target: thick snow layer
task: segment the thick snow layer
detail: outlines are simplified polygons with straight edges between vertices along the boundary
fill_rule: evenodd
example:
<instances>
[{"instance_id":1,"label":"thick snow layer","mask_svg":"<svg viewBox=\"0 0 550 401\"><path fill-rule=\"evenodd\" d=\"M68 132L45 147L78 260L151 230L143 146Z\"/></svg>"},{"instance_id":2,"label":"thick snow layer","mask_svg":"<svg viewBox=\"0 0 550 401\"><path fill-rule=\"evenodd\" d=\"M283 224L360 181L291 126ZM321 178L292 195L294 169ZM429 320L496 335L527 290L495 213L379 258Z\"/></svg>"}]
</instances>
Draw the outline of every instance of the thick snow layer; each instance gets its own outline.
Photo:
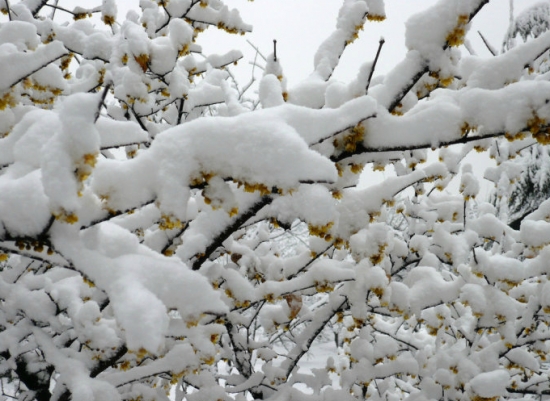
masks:
<instances>
[{"instance_id":1,"label":"thick snow layer","mask_svg":"<svg viewBox=\"0 0 550 401\"><path fill-rule=\"evenodd\" d=\"M389 73L385 75L381 84L373 86L369 89L369 95L375 98L381 105L387 109L394 102L397 97L404 95L403 91L413 84L412 80L414 76L425 69L425 62L420 52L416 50L410 50L406 55L404 59L395 65L395 66Z\"/></svg>"},{"instance_id":2,"label":"thick snow layer","mask_svg":"<svg viewBox=\"0 0 550 401\"><path fill-rule=\"evenodd\" d=\"M50 63L60 58L68 53L62 42L58 41L54 41L48 44L38 46L35 51L27 52L19 52L15 44L9 43L0 44L0 70L2 70L2 74L0 78L0 90L2 91L7 89L28 76L44 67Z\"/></svg>"},{"instance_id":3,"label":"thick snow layer","mask_svg":"<svg viewBox=\"0 0 550 401\"><path fill-rule=\"evenodd\" d=\"M230 9L226 6L217 2L218 7L193 7L187 15L191 19L211 24L215 26L221 23L223 28L231 32L248 32L252 31L252 26L243 21L238 10L234 9ZM215 4L217 3L211 2Z\"/></svg>"},{"instance_id":4,"label":"thick snow layer","mask_svg":"<svg viewBox=\"0 0 550 401\"><path fill-rule=\"evenodd\" d=\"M206 280L200 274L190 271L179 261L165 258L139 244L135 236L114 224L104 224L90 229L81 234L82 243L66 240L67 230L71 230L72 226L59 227L54 240L59 249L72 259L77 261L77 268L81 271L94 283L101 288L105 288L113 303L113 309L118 321L126 331L126 338L129 348L136 350L143 348L155 354L163 350L165 338L168 328L168 319L167 310L177 309L183 319L190 322L198 320L203 312L217 313L227 311L225 306ZM196 303L199 298L202 306L199 311L196 307Z\"/></svg>"},{"instance_id":5,"label":"thick snow layer","mask_svg":"<svg viewBox=\"0 0 550 401\"><path fill-rule=\"evenodd\" d=\"M101 148L107 148L124 146L147 141L149 138L147 133L140 128L138 124L130 121L117 121L109 118L101 117L96 121L96 128L99 133L101 145Z\"/></svg>"},{"instance_id":6,"label":"thick snow layer","mask_svg":"<svg viewBox=\"0 0 550 401\"><path fill-rule=\"evenodd\" d=\"M361 28L367 15L368 7L364 1L350 0L344 2L339 12L336 29L327 39L325 39L318 49L314 57L314 62L315 74L320 77L325 81L329 79L338 63L340 57L347 44L353 41L357 34L357 30Z\"/></svg>"},{"instance_id":7,"label":"thick snow layer","mask_svg":"<svg viewBox=\"0 0 550 401\"><path fill-rule=\"evenodd\" d=\"M400 117L395 116L383 111L379 111L378 118L368 120L366 124L365 146L372 148L388 148L418 143L429 144L436 148L439 143L456 139L460 136L460 127L463 121L460 108L449 102L442 102L437 105L426 105L426 107L419 107L412 112Z\"/></svg>"},{"instance_id":8,"label":"thick snow layer","mask_svg":"<svg viewBox=\"0 0 550 401\"><path fill-rule=\"evenodd\" d=\"M412 312L419 315L420 310L428 306L436 305L442 302L444 303L456 298L463 283L461 278L451 281L445 281L438 272L434 268L425 266L417 266L405 280L405 284L409 286L409 299Z\"/></svg>"},{"instance_id":9,"label":"thick snow layer","mask_svg":"<svg viewBox=\"0 0 550 401\"><path fill-rule=\"evenodd\" d=\"M521 225L520 229L520 233L522 242L531 247L536 248L542 247L550 244L550 223L543 221L538 221L524 220Z\"/></svg>"},{"instance_id":10,"label":"thick snow layer","mask_svg":"<svg viewBox=\"0 0 550 401\"><path fill-rule=\"evenodd\" d=\"M496 89L501 88L507 84L514 82L524 69L529 64L548 49L550 42L550 32L546 32L537 38L523 45L490 59L482 59L474 57L465 57L462 62L463 79L472 88L477 87L487 89Z\"/></svg>"},{"instance_id":11,"label":"thick snow layer","mask_svg":"<svg viewBox=\"0 0 550 401\"><path fill-rule=\"evenodd\" d=\"M369 78L374 62L366 62L353 80L344 84L331 78L344 52L366 21L385 17L383 0L344 0L334 33L329 33L315 55L313 75L287 91L282 61L269 55L262 79L247 92L236 81L231 64L243 56L239 51L207 56L195 41L208 26L239 34L252 29L220 0L140 0L141 15L133 11L117 22L115 0L106 0L96 9L75 8L85 19L58 25L42 11L36 19L31 11L42 6L40 0L26 0L11 6L10 22L0 24L0 67L7 75L0 77L0 201L0 327L0 351L13 355L0 361L0 368L14 371L13 362L28 360L27 373L54 368L55 395L67 388L75 400L116 399L166 399L165 391L178 382L176 399L245 401L252 387L265 399L286 400L378 398L392 401L407 392L411 398L505 398L507 388L546 389L547 319L550 310L548 200L523 220L520 231L510 228L507 202L517 181L530 171L517 161L507 160L522 149L547 140L546 125L550 118L548 77L526 69L550 41L547 34L492 59L460 56L470 17L484 0L442 0L407 23L408 56L384 77ZM482 201L482 185L471 166L460 162L474 149L489 148L498 165L485 174L497 186L494 206ZM376 170L391 167L380 183L357 189L361 168L372 161ZM307 354L334 342L330 359L308 367ZM441 161L422 167L433 148L452 143L460 144L439 152ZM544 162L537 173L544 178Z\"/></svg>"},{"instance_id":12,"label":"thick snow layer","mask_svg":"<svg viewBox=\"0 0 550 401\"><path fill-rule=\"evenodd\" d=\"M48 206L48 199L42 190L41 175L37 169L31 172L26 172L15 181L10 173L0 176L0 218L5 229L12 235L35 235L39 233L43 230L51 216L50 210Z\"/></svg>"},{"instance_id":13,"label":"thick snow layer","mask_svg":"<svg viewBox=\"0 0 550 401\"><path fill-rule=\"evenodd\" d=\"M469 384L474 392L479 396L485 398L489 398L501 396L505 396L507 394L506 387L510 376L508 372L504 370L496 370L494 371L481 373L470 380Z\"/></svg>"},{"instance_id":14,"label":"thick snow layer","mask_svg":"<svg viewBox=\"0 0 550 401\"><path fill-rule=\"evenodd\" d=\"M23 21L13 21L9 24L3 24L0 27L0 44L11 43L15 45L18 51L34 50L40 43L38 39L36 26L31 23Z\"/></svg>"},{"instance_id":15,"label":"thick snow layer","mask_svg":"<svg viewBox=\"0 0 550 401\"><path fill-rule=\"evenodd\" d=\"M523 81L497 90L473 89L452 92L441 90L433 91L430 101L419 104L403 116L395 116L382 109L377 111L377 118L370 119L365 122L366 133L364 137L364 145L370 149L387 149L419 145L436 147L440 143L458 141L464 134L465 127L477 128L483 133L502 133L507 132L513 135L527 128L535 115L546 119L550 112L550 108L546 102L546 90L539 90L547 83L536 81Z\"/></svg>"},{"instance_id":16,"label":"thick snow layer","mask_svg":"<svg viewBox=\"0 0 550 401\"><path fill-rule=\"evenodd\" d=\"M434 6L416 14L409 18L406 23L406 45L409 50L418 50L426 60L438 59L443 51L446 40L447 34L453 30L457 23L459 0L447 1L440 0ZM470 3L468 1L462 3Z\"/></svg>"},{"instance_id":17,"label":"thick snow layer","mask_svg":"<svg viewBox=\"0 0 550 401\"><path fill-rule=\"evenodd\" d=\"M269 191L273 186L285 190L297 188L300 182L333 182L336 178L336 171L332 163L307 147L306 142L313 143L326 138L335 130L342 130L373 114L373 101L365 97L350 102L337 110L330 109L317 111L290 105L275 109L242 114L230 119L219 117L197 120L158 134L150 149L138 154L136 158L128 161L100 160L94 174L93 187L98 194L108 198L109 207L122 211L135 205L136 201L143 202L151 199L155 193L158 197L163 211L184 219L188 188L194 180L206 175L214 175L239 181L253 185L262 183ZM163 160L171 160L169 164Z\"/></svg>"},{"instance_id":18,"label":"thick snow layer","mask_svg":"<svg viewBox=\"0 0 550 401\"><path fill-rule=\"evenodd\" d=\"M271 213L280 221L291 223L299 216L305 221L315 226L322 226L335 219L336 206L332 195L325 187L317 186L303 186L289 196L277 198L271 205Z\"/></svg>"},{"instance_id":19,"label":"thick snow layer","mask_svg":"<svg viewBox=\"0 0 550 401\"><path fill-rule=\"evenodd\" d=\"M338 229L340 235L344 238L366 226L371 220L373 216L379 213L384 203L393 201L394 197L405 188L424 179L444 176L448 173L443 163L435 163L423 170L419 169L401 177L392 177L387 179L384 183L378 184L362 189L354 189L344 190L344 197L337 207L339 218Z\"/></svg>"},{"instance_id":20,"label":"thick snow layer","mask_svg":"<svg viewBox=\"0 0 550 401\"><path fill-rule=\"evenodd\" d=\"M65 99L60 105L60 120L62 129L54 133L48 142L42 148L41 166L44 189L54 213L58 213L63 210L68 212L73 211L78 207L79 180L83 179L83 176L75 175L75 170L84 174L88 174L87 170L91 165L99 151L100 144L99 135L94 123L99 101L98 96L93 94L75 94Z\"/></svg>"}]
</instances>

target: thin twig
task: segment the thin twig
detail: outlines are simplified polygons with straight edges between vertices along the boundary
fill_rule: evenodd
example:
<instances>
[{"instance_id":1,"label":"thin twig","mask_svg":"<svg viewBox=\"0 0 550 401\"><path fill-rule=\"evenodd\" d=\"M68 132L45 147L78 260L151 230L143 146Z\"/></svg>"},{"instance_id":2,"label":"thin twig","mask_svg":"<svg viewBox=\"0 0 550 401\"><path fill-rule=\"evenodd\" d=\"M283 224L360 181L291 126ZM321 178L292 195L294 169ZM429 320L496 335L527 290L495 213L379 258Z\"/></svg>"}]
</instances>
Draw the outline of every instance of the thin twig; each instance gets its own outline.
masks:
<instances>
[{"instance_id":1,"label":"thin twig","mask_svg":"<svg viewBox=\"0 0 550 401\"><path fill-rule=\"evenodd\" d=\"M20 82L24 81L26 78L40 70L46 67L55 61L63 57L67 56L68 53L64 53L54 58L49 60L37 68L21 77L16 79L16 81L9 85L10 88L14 86Z\"/></svg>"},{"instance_id":2,"label":"thin twig","mask_svg":"<svg viewBox=\"0 0 550 401\"><path fill-rule=\"evenodd\" d=\"M52 10L52 12L50 16L50 18L53 22L54 19L58 4L58 0L55 0L54 5L55 6ZM7 0L6 1L7 3Z\"/></svg>"},{"instance_id":3,"label":"thin twig","mask_svg":"<svg viewBox=\"0 0 550 401\"><path fill-rule=\"evenodd\" d=\"M382 36L379 41L379 46L370 72L365 92L367 95L369 88L373 75L374 71L376 67L382 47L385 42L385 40Z\"/></svg>"},{"instance_id":4,"label":"thin twig","mask_svg":"<svg viewBox=\"0 0 550 401\"><path fill-rule=\"evenodd\" d=\"M261 56L259 57L262 57L264 61L267 61L267 59L260 51L257 46L256 46L251 42L248 39L247 42L255 51L256 49L257 54Z\"/></svg>"},{"instance_id":5,"label":"thin twig","mask_svg":"<svg viewBox=\"0 0 550 401\"><path fill-rule=\"evenodd\" d=\"M103 106L107 95L112 86L112 82L109 82L104 88L103 92L102 92L100 100L96 113L94 117L94 122L95 124L100 116L100 111Z\"/></svg>"},{"instance_id":6,"label":"thin twig","mask_svg":"<svg viewBox=\"0 0 550 401\"><path fill-rule=\"evenodd\" d=\"M481 32L482 31L477 31L482 40L489 51L493 56L497 56L497 54L495 50Z\"/></svg>"},{"instance_id":7,"label":"thin twig","mask_svg":"<svg viewBox=\"0 0 550 401\"><path fill-rule=\"evenodd\" d=\"M248 220L254 216L264 207L273 201L273 197L266 195L260 198L258 202L254 204L247 210L241 214L220 233L214 238L206 248L203 254L199 255L193 263L192 268L194 270L199 270L202 265L219 246L232 234Z\"/></svg>"},{"instance_id":8,"label":"thin twig","mask_svg":"<svg viewBox=\"0 0 550 401\"><path fill-rule=\"evenodd\" d=\"M12 21L10 8L9 1L10 0L5 0L5 3L8 16L10 22L11 21Z\"/></svg>"}]
</instances>

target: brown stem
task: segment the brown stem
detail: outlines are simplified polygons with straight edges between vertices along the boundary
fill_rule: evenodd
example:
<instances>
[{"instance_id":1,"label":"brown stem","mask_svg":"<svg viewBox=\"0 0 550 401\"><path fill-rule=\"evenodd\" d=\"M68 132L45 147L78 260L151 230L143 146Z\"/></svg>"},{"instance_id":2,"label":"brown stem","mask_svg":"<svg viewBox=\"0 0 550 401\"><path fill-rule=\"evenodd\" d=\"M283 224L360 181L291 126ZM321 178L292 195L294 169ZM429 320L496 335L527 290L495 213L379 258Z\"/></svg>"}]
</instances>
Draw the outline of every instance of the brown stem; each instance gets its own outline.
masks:
<instances>
[{"instance_id":1,"label":"brown stem","mask_svg":"<svg viewBox=\"0 0 550 401\"><path fill-rule=\"evenodd\" d=\"M246 211L240 215L229 225L221 233L217 235L207 247L203 254L197 257L192 266L192 270L199 270L202 265L223 242L232 234L239 229L241 225L258 213L261 209L273 201L272 196L262 196L259 201L253 205Z\"/></svg>"},{"instance_id":2,"label":"brown stem","mask_svg":"<svg viewBox=\"0 0 550 401\"><path fill-rule=\"evenodd\" d=\"M370 72L365 92L367 95L373 74L377 64L382 47L383 46L385 42L384 38L381 38L379 42L379 46Z\"/></svg>"}]
</instances>

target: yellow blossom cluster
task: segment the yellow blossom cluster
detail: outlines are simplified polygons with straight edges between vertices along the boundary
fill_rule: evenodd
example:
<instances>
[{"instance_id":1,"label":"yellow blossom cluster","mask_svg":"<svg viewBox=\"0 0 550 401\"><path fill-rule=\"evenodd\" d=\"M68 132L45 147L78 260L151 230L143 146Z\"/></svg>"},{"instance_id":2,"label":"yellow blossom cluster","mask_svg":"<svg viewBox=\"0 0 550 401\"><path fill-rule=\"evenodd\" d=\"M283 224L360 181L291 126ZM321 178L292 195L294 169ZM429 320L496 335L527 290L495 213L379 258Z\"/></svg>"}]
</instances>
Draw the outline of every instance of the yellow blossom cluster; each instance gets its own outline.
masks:
<instances>
[{"instance_id":1,"label":"yellow blossom cluster","mask_svg":"<svg viewBox=\"0 0 550 401\"><path fill-rule=\"evenodd\" d=\"M381 263L385 256L384 252L387 246L387 244L380 244L378 248L378 252L375 254L369 256L370 261L373 265L377 265ZM382 296L377 293L376 294L379 298ZM382 291L382 295L383 293L383 289L381 289ZM374 289L370 289L373 290L374 292Z\"/></svg>"},{"instance_id":2,"label":"yellow blossom cluster","mask_svg":"<svg viewBox=\"0 0 550 401\"><path fill-rule=\"evenodd\" d=\"M349 38L346 42L346 44L350 44L354 42L359 36L359 31L364 29L362 24L360 25L356 25L354 28L354 30L351 35L350 40Z\"/></svg>"},{"instance_id":3,"label":"yellow blossom cluster","mask_svg":"<svg viewBox=\"0 0 550 401\"><path fill-rule=\"evenodd\" d=\"M116 22L115 19L115 17L111 15L104 15L102 18L102 20L106 25L111 26Z\"/></svg>"},{"instance_id":4,"label":"yellow blossom cluster","mask_svg":"<svg viewBox=\"0 0 550 401\"><path fill-rule=\"evenodd\" d=\"M331 241L332 237L329 232L331 228L334 224L333 222L326 223L328 224L318 226L310 224L308 226L310 235L319 237L324 239L327 241Z\"/></svg>"},{"instance_id":5,"label":"yellow blossom cluster","mask_svg":"<svg viewBox=\"0 0 550 401\"><path fill-rule=\"evenodd\" d=\"M381 22L385 20L386 18L386 16L385 15L381 15L369 13L366 18L370 21L375 22Z\"/></svg>"},{"instance_id":6,"label":"yellow blossom cluster","mask_svg":"<svg viewBox=\"0 0 550 401\"><path fill-rule=\"evenodd\" d=\"M77 215L73 212L70 212L63 209L62 209L58 212L54 212L53 215L54 216L56 220L70 224L75 224L79 220Z\"/></svg>"},{"instance_id":7,"label":"yellow blossom cluster","mask_svg":"<svg viewBox=\"0 0 550 401\"><path fill-rule=\"evenodd\" d=\"M7 91L2 95L0 97L0 110L4 110L8 107L15 107L16 103L14 98L11 92Z\"/></svg>"},{"instance_id":8,"label":"yellow blossom cluster","mask_svg":"<svg viewBox=\"0 0 550 401\"><path fill-rule=\"evenodd\" d=\"M144 73L146 72L148 68L148 64L150 60L149 55L144 53L137 56L134 56L134 59L141 68Z\"/></svg>"},{"instance_id":9,"label":"yellow blossom cluster","mask_svg":"<svg viewBox=\"0 0 550 401\"><path fill-rule=\"evenodd\" d=\"M452 47L456 47L461 45L464 43L464 39L466 30L466 26L469 21L469 15L459 15L457 23L453 30L447 35L446 40L447 44Z\"/></svg>"},{"instance_id":10,"label":"yellow blossom cluster","mask_svg":"<svg viewBox=\"0 0 550 401\"><path fill-rule=\"evenodd\" d=\"M161 230L165 230L180 229L184 227L184 223L182 222L178 219L172 216L162 214L159 223L159 229Z\"/></svg>"},{"instance_id":11,"label":"yellow blossom cluster","mask_svg":"<svg viewBox=\"0 0 550 401\"><path fill-rule=\"evenodd\" d=\"M82 12L78 12L80 13L74 13L73 16L73 20L77 21L78 20L84 19L90 17L92 17L92 13Z\"/></svg>"},{"instance_id":12,"label":"yellow blossom cluster","mask_svg":"<svg viewBox=\"0 0 550 401\"><path fill-rule=\"evenodd\" d=\"M28 95L30 99L34 104L50 106L53 105L57 97L63 93L62 89L41 84L34 80L30 78L26 78L22 84L24 89L28 90L32 90L32 93Z\"/></svg>"},{"instance_id":13,"label":"yellow blossom cluster","mask_svg":"<svg viewBox=\"0 0 550 401\"><path fill-rule=\"evenodd\" d=\"M217 28L226 32L230 34L237 34L244 35L245 33L246 32L242 31L235 27L231 27L227 25L222 21L221 21L217 23Z\"/></svg>"},{"instance_id":14,"label":"yellow blossom cluster","mask_svg":"<svg viewBox=\"0 0 550 401\"><path fill-rule=\"evenodd\" d=\"M251 183L239 181L237 181L236 180L238 188L243 187L245 192L253 193L257 191L263 196L266 195L270 194L272 192L266 185L259 183Z\"/></svg>"},{"instance_id":15,"label":"yellow blossom cluster","mask_svg":"<svg viewBox=\"0 0 550 401\"><path fill-rule=\"evenodd\" d=\"M533 137L537 142L543 145L547 145L550 144L550 128L548 128L547 123L545 119L539 117L538 115L534 114L534 116L527 122L527 126Z\"/></svg>"},{"instance_id":16,"label":"yellow blossom cluster","mask_svg":"<svg viewBox=\"0 0 550 401\"><path fill-rule=\"evenodd\" d=\"M88 179L92 172L92 171L96 164L98 153L90 153L88 154L84 154L82 158L76 164L75 175L77 179L79 185L78 192L78 196L82 196L82 192L84 188L84 182Z\"/></svg>"},{"instance_id":17,"label":"yellow blossom cluster","mask_svg":"<svg viewBox=\"0 0 550 401\"><path fill-rule=\"evenodd\" d=\"M54 252L53 249L43 242L36 240L24 240L20 239L15 242L15 245L20 249L18 250L23 250L32 251L40 253L44 251L48 246L47 253L49 255L53 255ZM3 256L7 258L8 255L6 255L0 252L0 262L5 260Z\"/></svg>"}]
</instances>

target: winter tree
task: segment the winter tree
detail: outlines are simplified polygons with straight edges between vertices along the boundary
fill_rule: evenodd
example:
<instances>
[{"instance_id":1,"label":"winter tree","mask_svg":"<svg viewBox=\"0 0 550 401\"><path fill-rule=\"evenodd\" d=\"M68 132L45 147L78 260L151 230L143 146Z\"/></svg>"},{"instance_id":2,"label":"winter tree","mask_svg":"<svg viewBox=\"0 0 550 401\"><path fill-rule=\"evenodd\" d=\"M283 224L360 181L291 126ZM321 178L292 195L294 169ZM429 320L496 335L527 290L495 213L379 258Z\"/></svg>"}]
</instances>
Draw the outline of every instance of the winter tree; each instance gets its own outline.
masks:
<instances>
[{"instance_id":1,"label":"winter tree","mask_svg":"<svg viewBox=\"0 0 550 401\"><path fill-rule=\"evenodd\" d=\"M550 197L550 181L548 164L549 156L547 147L540 144L528 145L518 156L524 168L523 172L515 182L509 196L501 197L497 200L493 195L493 203L500 208L504 208L509 216L509 223L511 227L517 230L524 218L538 208L541 203ZM550 23L550 2L540 2L526 9L514 18L513 13L514 2L510 2L510 25L503 42L503 51L509 50L515 46L518 39L525 41L536 38L548 30ZM539 74L548 72L548 58L544 56L536 60L530 67Z\"/></svg>"},{"instance_id":2,"label":"winter tree","mask_svg":"<svg viewBox=\"0 0 550 401\"><path fill-rule=\"evenodd\" d=\"M489 154L497 162L484 175L497 186L499 197L509 197L523 168L513 159L519 151L537 143L549 145L550 87L547 75L532 68L550 49L550 32L489 58L468 55L462 48L471 22L488 0L443 0L407 20L407 54L385 77L376 73L374 62L366 62L349 83L330 79L344 51L358 35L363 25L385 19L383 0L344 0L333 32L318 47L311 76L294 87L287 87L280 59L268 55L255 100L232 80L228 67L242 57L235 49L220 55L203 54L198 43L205 28L245 34L253 28L220 0L141 0L140 8L121 19L113 0L89 9L64 7L62 1L1 1L0 8L6 14L0 25L0 289L0 376L3 398L27 400L247 400L453 399L485 401L503 398L542 398L550 393L547 358L550 338L550 265L550 201L544 201L514 229L508 226L508 213L476 198L482 181L462 159L475 150ZM304 369L308 356L331 330L338 332L338 344L313 368ZM396 173L381 184L357 189L360 172L367 165L377 171L391 167ZM437 151L439 162L426 163L430 149ZM454 179L460 182L458 192L445 189ZM293 237L293 252L284 249Z\"/></svg>"}]
</instances>

